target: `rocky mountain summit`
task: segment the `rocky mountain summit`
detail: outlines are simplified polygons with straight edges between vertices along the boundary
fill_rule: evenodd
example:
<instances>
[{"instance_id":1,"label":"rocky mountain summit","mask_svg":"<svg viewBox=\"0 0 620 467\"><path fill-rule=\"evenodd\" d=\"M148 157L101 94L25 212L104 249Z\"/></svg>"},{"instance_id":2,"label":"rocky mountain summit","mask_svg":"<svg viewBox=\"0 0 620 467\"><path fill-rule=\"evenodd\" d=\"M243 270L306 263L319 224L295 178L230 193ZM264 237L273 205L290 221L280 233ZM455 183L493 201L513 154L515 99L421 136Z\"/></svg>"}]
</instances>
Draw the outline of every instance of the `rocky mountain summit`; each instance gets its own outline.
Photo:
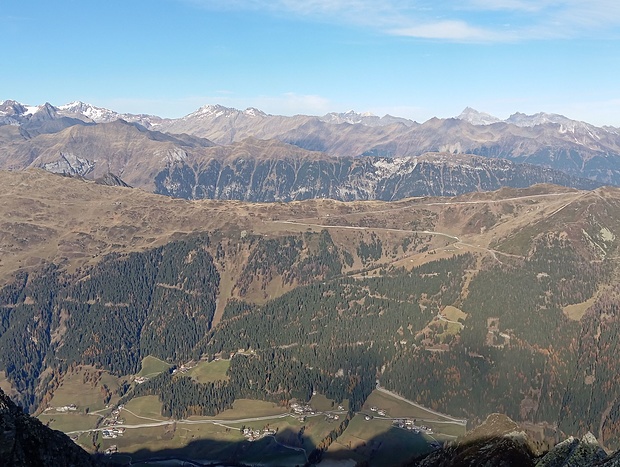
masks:
<instances>
[{"instance_id":1,"label":"rocky mountain summit","mask_svg":"<svg viewBox=\"0 0 620 467\"><path fill-rule=\"evenodd\" d=\"M52 466L56 467L71 466L97 466L101 464L78 446L64 433L48 428L37 419L29 416L13 403L9 397L0 388L0 464L4 466Z\"/></svg>"},{"instance_id":2,"label":"rocky mountain summit","mask_svg":"<svg viewBox=\"0 0 620 467\"><path fill-rule=\"evenodd\" d=\"M266 143L256 140L232 146L245 151L235 151L229 158L203 157L198 161L182 160L169 165L157 174L155 179L156 193L187 199L225 199L258 202L288 201L323 198L345 201L364 200L392 201L414 196L453 196L469 192L495 190L504 186L517 188L539 183L549 183L583 189L592 189L599 186L595 181L571 177L559 171L528 164L515 164L506 160L488 159L476 156L429 153L418 157L398 158L365 157L359 158L318 158L298 150L288 152L282 147L282 156L265 159L258 157Z\"/></svg>"},{"instance_id":3,"label":"rocky mountain summit","mask_svg":"<svg viewBox=\"0 0 620 467\"><path fill-rule=\"evenodd\" d=\"M496 467L500 466L541 467L615 467L620 466L620 451L608 456L591 433L587 433L580 439L571 436L544 453L540 453L536 445L523 428L504 415L492 413L483 424L469 432L455 443L408 464L412 467Z\"/></svg>"},{"instance_id":4,"label":"rocky mountain summit","mask_svg":"<svg viewBox=\"0 0 620 467\"><path fill-rule=\"evenodd\" d=\"M531 116L517 112L504 120L468 107L456 118L433 118L423 123L388 115L382 117L353 111L315 116L303 115L287 116L271 115L254 108L239 110L219 105L206 105L183 117L172 119L150 115L121 113L80 102L75 102L57 107L47 103L40 106L30 106L9 100L0 103L0 147L5 153L8 165L16 168L13 151L37 136L54 134L74 126L109 125L120 120L163 135L187 140L190 136L224 146L240 143L248 139L273 140L310 151L322 153L324 157L347 157L374 156L394 158L414 157L431 152L478 155L489 159L507 159L517 163L529 163L559 170L575 177L589 178L603 184L620 185L620 130L612 127L598 127L560 115L540 112ZM95 153L73 154L82 159L93 161ZM141 163L146 164L156 153L143 156ZM66 148L55 148L56 155L69 152Z\"/></svg>"},{"instance_id":5,"label":"rocky mountain summit","mask_svg":"<svg viewBox=\"0 0 620 467\"><path fill-rule=\"evenodd\" d=\"M601 182L569 175L561 171L533 164L512 162L508 160L447 152L436 152L404 157L389 157L376 154L359 157L335 156L319 151L310 150L274 139L267 140L252 138L226 145L217 145L208 139L187 135L174 135L146 129L140 124L118 120L110 123L88 124L81 122L57 132L33 135L21 134L16 126L0 126L0 147L3 151L0 169L19 170L30 168L42 168L50 172L97 179L113 172L129 185L160 194L187 199L232 199L255 202L300 200L315 198L327 198L339 200L397 200L412 196L452 196L468 192L494 190L503 187L524 187L539 183L550 183L582 189L591 189L600 186ZM225 110L213 107L203 109L205 116L224 112L221 118L228 118ZM2 146L2 131L10 141Z\"/></svg>"}]
</instances>

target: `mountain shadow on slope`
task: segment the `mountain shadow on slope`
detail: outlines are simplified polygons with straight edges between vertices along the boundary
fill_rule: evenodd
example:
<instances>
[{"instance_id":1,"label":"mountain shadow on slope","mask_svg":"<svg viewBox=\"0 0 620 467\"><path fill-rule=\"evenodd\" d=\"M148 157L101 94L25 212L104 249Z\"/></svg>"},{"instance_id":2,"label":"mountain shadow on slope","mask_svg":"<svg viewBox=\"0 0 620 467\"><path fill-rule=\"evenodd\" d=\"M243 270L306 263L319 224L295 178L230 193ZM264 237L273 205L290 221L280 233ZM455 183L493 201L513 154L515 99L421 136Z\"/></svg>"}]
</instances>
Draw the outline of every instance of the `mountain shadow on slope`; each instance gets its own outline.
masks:
<instances>
[{"instance_id":1,"label":"mountain shadow on slope","mask_svg":"<svg viewBox=\"0 0 620 467\"><path fill-rule=\"evenodd\" d=\"M51 429L42 424L39 420L24 413L22 409L14 404L8 396L0 388L0 464L6 466L60 467L67 466L98 466L102 464L77 445L66 435L59 431Z\"/></svg>"}]
</instances>

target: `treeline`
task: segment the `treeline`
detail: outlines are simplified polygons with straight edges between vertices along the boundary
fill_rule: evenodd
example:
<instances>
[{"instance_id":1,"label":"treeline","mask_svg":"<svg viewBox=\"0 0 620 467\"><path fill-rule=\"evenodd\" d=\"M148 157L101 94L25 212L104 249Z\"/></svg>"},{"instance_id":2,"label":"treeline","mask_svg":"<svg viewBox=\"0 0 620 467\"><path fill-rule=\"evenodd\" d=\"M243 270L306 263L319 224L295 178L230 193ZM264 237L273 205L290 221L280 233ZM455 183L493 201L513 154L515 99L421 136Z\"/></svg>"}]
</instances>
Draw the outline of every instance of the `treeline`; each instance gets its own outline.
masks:
<instances>
[{"instance_id":1,"label":"treeline","mask_svg":"<svg viewBox=\"0 0 620 467\"><path fill-rule=\"evenodd\" d=\"M56 320L53 311L53 305L58 290L57 285L60 275L57 267L51 265L46 267L40 276L30 276L24 273L17 276L14 282L5 287L0 295L6 301L0 304L0 366L19 394L19 403L26 407L33 407L38 401L35 394L39 379L51 359L50 351L51 345L50 329Z\"/></svg>"},{"instance_id":2,"label":"treeline","mask_svg":"<svg viewBox=\"0 0 620 467\"><path fill-rule=\"evenodd\" d=\"M137 386L122 397L119 403L123 404L135 397L150 395L157 395L162 403L162 416L184 419L193 415L211 416L231 407L235 399L244 398L264 400L285 405L292 399L309 401L314 391L324 393L339 403L348 398L351 410L359 410L368 396L374 388L376 367L358 368L365 376L358 374L331 374L317 367L312 367L298 359L296 353L285 349L273 349L268 351L246 355L238 354L232 360L228 372L229 380L206 383L201 383L181 374L173 374L171 369ZM358 355L358 363L365 359Z\"/></svg>"},{"instance_id":3,"label":"treeline","mask_svg":"<svg viewBox=\"0 0 620 467\"><path fill-rule=\"evenodd\" d=\"M228 371L229 381L220 387L223 396L219 397L216 390L209 393L209 401L203 402L206 414L230 402L229 396L260 399L283 403L291 399L309 400L315 390L338 402L348 399L351 410L358 411L376 385L376 378L385 376L386 364L401 355L400 341L404 338L414 341L416 332L429 322L443 303L442 297L452 288L456 291L446 294L458 296L463 285L464 271L475 259L470 254L444 259L407 271L398 269L389 277L360 280L341 276L329 282L319 282L299 287L261 306L235 301L229 302L219 326L208 333L198 347L200 354L210 357L234 355ZM175 416L195 413L194 400L197 389L192 388L188 378L178 377L179 383L169 380L174 392ZM153 394L161 392L163 401L170 391L153 380L147 388L152 388ZM319 237L316 247L319 252L324 248ZM422 301L426 304L424 311L419 305Z\"/></svg>"},{"instance_id":4,"label":"treeline","mask_svg":"<svg viewBox=\"0 0 620 467\"><path fill-rule=\"evenodd\" d=\"M620 379L617 362L617 357L620 350L620 286L616 285L601 295L597 301L587 312L582 320L582 327L578 340L577 353L578 357L562 399L562 407L559 418L559 427L566 432L579 431L591 431L597 435L601 441L609 445L616 446L620 444Z\"/></svg>"},{"instance_id":5,"label":"treeline","mask_svg":"<svg viewBox=\"0 0 620 467\"><path fill-rule=\"evenodd\" d=\"M306 232L301 237L287 236L267 239L255 236L249 237L250 256L235 284L240 296L246 295L252 283L258 280L263 291L274 278L280 276L283 284L308 284L314 281L329 279L342 273L343 264L352 265L354 260L349 252L336 246L333 241L328 231L324 229L320 233Z\"/></svg>"},{"instance_id":6,"label":"treeline","mask_svg":"<svg viewBox=\"0 0 620 467\"><path fill-rule=\"evenodd\" d=\"M208 383L199 383L188 377L172 375L171 370L162 373L137 386L131 391L120 399L119 404L125 404L130 398L151 395L157 395L162 403L162 415L166 417L173 417L177 419L184 419L192 415L211 416L231 407L236 397L233 386L224 381L219 381Z\"/></svg>"}]
</instances>

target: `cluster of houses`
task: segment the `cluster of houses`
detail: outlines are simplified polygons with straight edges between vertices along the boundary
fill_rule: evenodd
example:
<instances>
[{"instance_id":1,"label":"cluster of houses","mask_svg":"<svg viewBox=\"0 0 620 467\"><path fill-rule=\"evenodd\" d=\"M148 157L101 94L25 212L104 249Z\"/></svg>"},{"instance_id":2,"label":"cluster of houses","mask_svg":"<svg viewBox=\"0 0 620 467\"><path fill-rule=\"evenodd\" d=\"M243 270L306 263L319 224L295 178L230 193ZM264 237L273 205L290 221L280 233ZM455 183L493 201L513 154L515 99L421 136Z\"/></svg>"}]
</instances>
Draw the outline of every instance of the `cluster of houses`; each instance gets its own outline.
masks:
<instances>
[{"instance_id":1,"label":"cluster of houses","mask_svg":"<svg viewBox=\"0 0 620 467\"><path fill-rule=\"evenodd\" d=\"M393 421L393 425L399 428L404 429L411 431L416 434L423 433L428 434L432 434L433 432L432 428L428 427L424 425L418 426L416 424L416 419L397 419Z\"/></svg>"},{"instance_id":2,"label":"cluster of houses","mask_svg":"<svg viewBox=\"0 0 620 467\"><path fill-rule=\"evenodd\" d=\"M102 430L102 437L105 439L114 439L120 436L122 436L125 431L125 427L114 427L114 428Z\"/></svg>"},{"instance_id":3,"label":"cluster of houses","mask_svg":"<svg viewBox=\"0 0 620 467\"><path fill-rule=\"evenodd\" d=\"M253 430L250 428L244 428L243 433L244 437L250 442L258 440L266 436L275 435L276 431L272 429L265 428L261 431L262 430Z\"/></svg>"},{"instance_id":4,"label":"cluster of houses","mask_svg":"<svg viewBox=\"0 0 620 467\"><path fill-rule=\"evenodd\" d=\"M75 404L72 404L68 405L60 407L55 407L56 411L60 412L64 412L77 411L77 407Z\"/></svg>"},{"instance_id":5,"label":"cluster of houses","mask_svg":"<svg viewBox=\"0 0 620 467\"><path fill-rule=\"evenodd\" d=\"M294 414L302 416L309 415L315 415L316 411L309 405L308 404L304 404L292 403L290 407Z\"/></svg>"},{"instance_id":6,"label":"cluster of houses","mask_svg":"<svg viewBox=\"0 0 620 467\"><path fill-rule=\"evenodd\" d=\"M300 422L305 422L307 416L311 416L323 413L325 415L326 419L331 421L335 420L339 420L340 416L339 414L331 412L321 412L314 409L310 404L306 403L301 404L299 403L291 403L289 407L293 413L293 414ZM338 411L344 411L344 407L342 405L338 405ZM313 395L317 393L314 392Z\"/></svg>"},{"instance_id":7,"label":"cluster of houses","mask_svg":"<svg viewBox=\"0 0 620 467\"><path fill-rule=\"evenodd\" d=\"M147 381L148 381L149 378L144 377L140 376L136 376L134 379L134 381L138 384L142 384Z\"/></svg>"},{"instance_id":8,"label":"cluster of houses","mask_svg":"<svg viewBox=\"0 0 620 467\"><path fill-rule=\"evenodd\" d=\"M370 411L375 412L380 416L386 416L387 414L385 411L385 410L380 409L376 407L371 407Z\"/></svg>"},{"instance_id":9,"label":"cluster of houses","mask_svg":"<svg viewBox=\"0 0 620 467\"><path fill-rule=\"evenodd\" d=\"M104 454L107 455L111 455L118 452L118 450L117 445L111 445L110 447L105 450Z\"/></svg>"},{"instance_id":10,"label":"cluster of houses","mask_svg":"<svg viewBox=\"0 0 620 467\"><path fill-rule=\"evenodd\" d=\"M197 366L192 362L190 362L186 364L183 364L179 367L173 369L172 374L178 374L176 373L184 374L190 370L195 366Z\"/></svg>"},{"instance_id":11,"label":"cluster of houses","mask_svg":"<svg viewBox=\"0 0 620 467\"><path fill-rule=\"evenodd\" d=\"M124 407L121 405L116 409L115 409L111 412L110 416L103 421L103 425L106 426L111 426L120 425L124 423L124 420L119 418L120 416L120 410Z\"/></svg>"},{"instance_id":12,"label":"cluster of houses","mask_svg":"<svg viewBox=\"0 0 620 467\"><path fill-rule=\"evenodd\" d=\"M337 414L329 413L325 413L326 418L329 420L339 420L339 415Z\"/></svg>"}]
</instances>

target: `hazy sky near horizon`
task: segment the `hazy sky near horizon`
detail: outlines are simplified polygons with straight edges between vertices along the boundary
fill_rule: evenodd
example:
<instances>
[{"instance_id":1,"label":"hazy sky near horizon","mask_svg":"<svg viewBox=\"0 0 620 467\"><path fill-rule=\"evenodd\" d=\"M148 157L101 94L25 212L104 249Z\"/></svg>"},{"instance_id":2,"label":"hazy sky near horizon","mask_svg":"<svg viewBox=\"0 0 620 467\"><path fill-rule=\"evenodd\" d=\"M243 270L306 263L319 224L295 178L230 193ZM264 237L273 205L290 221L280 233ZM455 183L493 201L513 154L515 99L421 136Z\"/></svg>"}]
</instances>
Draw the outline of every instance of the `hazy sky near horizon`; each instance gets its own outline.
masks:
<instances>
[{"instance_id":1,"label":"hazy sky near horizon","mask_svg":"<svg viewBox=\"0 0 620 467\"><path fill-rule=\"evenodd\" d=\"M157 114L166 117L180 117L206 104L220 104L241 109L254 106L270 114L321 114L351 110L401 116L422 122L431 117L455 117L467 106L504 118L517 111L558 113L598 125L620 126L620 5L617 0L302 0L45 0L5 1L0 4L0 20L5 30L2 51L4 69L0 77L0 100L13 99L33 106L47 101L57 106L77 99L122 112Z\"/></svg>"}]
</instances>

